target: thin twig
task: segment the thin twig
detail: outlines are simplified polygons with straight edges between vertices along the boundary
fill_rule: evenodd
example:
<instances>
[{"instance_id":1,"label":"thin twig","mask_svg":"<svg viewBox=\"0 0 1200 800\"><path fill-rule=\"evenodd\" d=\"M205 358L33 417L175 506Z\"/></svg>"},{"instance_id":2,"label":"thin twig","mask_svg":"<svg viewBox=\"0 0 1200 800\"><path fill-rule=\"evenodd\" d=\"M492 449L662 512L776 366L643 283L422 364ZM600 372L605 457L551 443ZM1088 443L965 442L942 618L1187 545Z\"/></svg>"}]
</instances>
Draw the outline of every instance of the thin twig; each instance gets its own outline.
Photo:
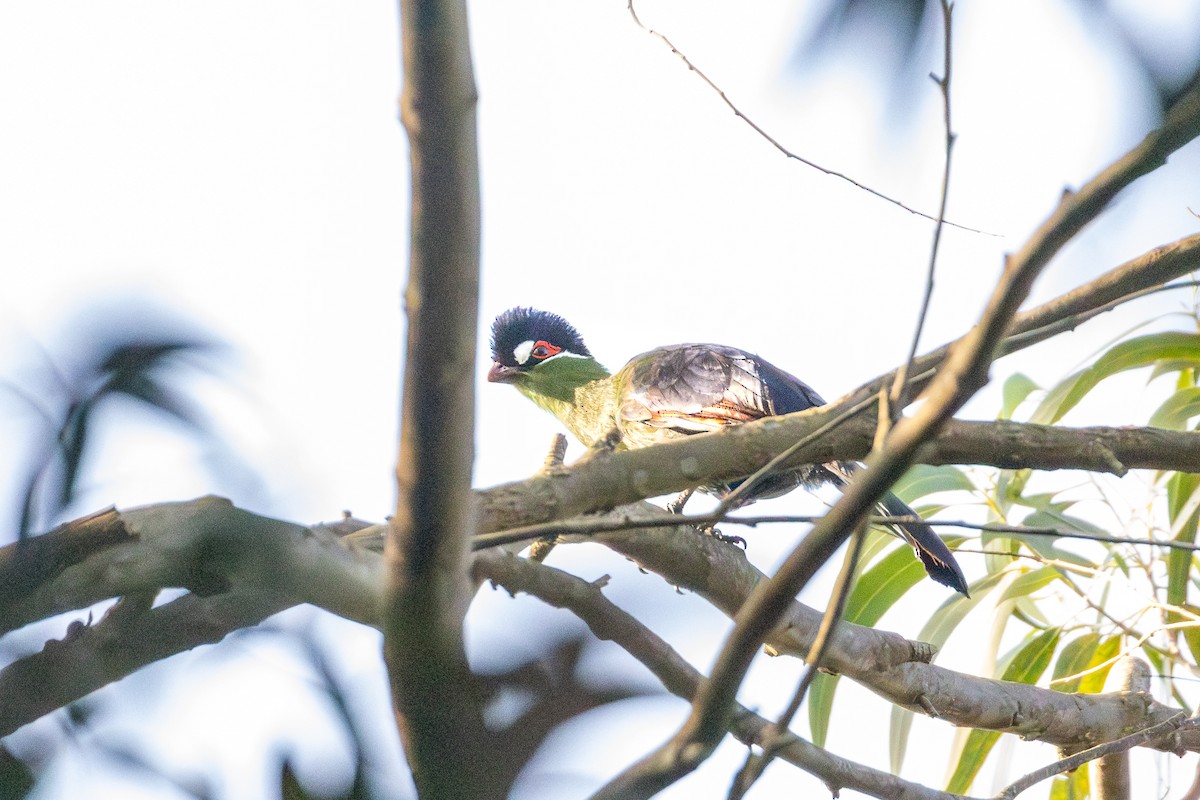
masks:
<instances>
[{"instance_id":1,"label":"thin twig","mask_svg":"<svg viewBox=\"0 0 1200 800\"><path fill-rule=\"evenodd\" d=\"M628 10L636 25L645 32L661 41L693 72L713 90L724 104L739 118L787 158L797 161L829 176L843 180L857 188L915 215L934 221L935 217L911 207L900 201L857 181L845 174L822 166L788 149L744 113L713 80L702 71L664 34L643 24L635 10L633 0L628 0ZM992 236L998 235L956 223L947 221L946 224L965 231Z\"/></svg>"},{"instance_id":2,"label":"thin twig","mask_svg":"<svg viewBox=\"0 0 1200 800\"><path fill-rule=\"evenodd\" d=\"M1102 744L1060 760L1027 775L1011 784L996 795L993 800L1011 800L1040 781L1077 768L1085 763L1110 754L1124 752L1136 746L1186 728L1197 728L1198 724L1195 718L1188 718L1181 712L1175 716L1117 740Z\"/></svg>"},{"instance_id":3,"label":"thin twig","mask_svg":"<svg viewBox=\"0 0 1200 800\"><path fill-rule=\"evenodd\" d=\"M908 404L909 394L907 375L916 357L922 332L925 324L934 288L936 267L947 206L950 183L952 154L956 136L952 127L950 90L952 70L952 7L949 0L941 0L944 26L944 56L943 77L939 79L931 75L941 92L943 100L945 140L945 151L939 211L935 222L924 291L908 354L903 365L897 372L891 391L892 423Z\"/></svg>"},{"instance_id":4,"label":"thin twig","mask_svg":"<svg viewBox=\"0 0 1200 800\"><path fill-rule=\"evenodd\" d=\"M1015 255L1011 255L978 323L957 343L922 396L923 401L911 417L903 417L893 429L885 446L867 457L867 465L834 506L790 554L773 577L757 585L738 612L734 627L721 649L711 675L693 703L692 714L668 743L644 757L608 784L595 797L612 798L648 797L692 771L711 754L722 733L738 690L759 647L816 572L870 512L876 501L914 461L922 444L932 439L962 405L984 385L1000 344L1036 279L1052 258L1089 223L1098 217L1123 188L1164 164L1168 155L1200 135L1200 84L1167 112L1163 125L1081 189L1064 195L1057 208Z\"/></svg>"},{"instance_id":5,"label":"thin twig","mask_svg":"<svg viewBox=\"0 0 1200 800\"><path fill-rule=\"evenodd\" d=\"M820 668L825 653L843 613L858 565L865 536L865 526L861 526L853 536L833 589L833 596L806 659L806 667L795 691L786 708L765 732L762 754L749 753L741 769L735 778L728 795L729 800L741 800L761 776L791 736L789 728Z\"/></svg>"},{"instance_id":6,"label":"thin twig","mask_svg":"<svg viewBox=\"0 0 1200 800\"><path fill-rule=\"evenodd\" d=\"M690 515L665 515L657 517L622 515L614 517L586 517L537 524L477 535L472 540L472 550L477 551L493 547L541 538L547 536L586 536L602 533L653 528L696 527L725 523L753 527L758 525L796 523L811 524L820 520L823 515L776 515L734 516L729 512L716 510L710 513ZM992 523L975 523L963 520L924 519L918 516L869 515L867 520L871 524L885 526L898 524L921 523L936 527L953 527L995 533L1077 539L1105 543L1150 546L1187 551L1200 551L1200 543L1115 536L1041 526L1027 526Z\"/></svg>"}]
</instances>

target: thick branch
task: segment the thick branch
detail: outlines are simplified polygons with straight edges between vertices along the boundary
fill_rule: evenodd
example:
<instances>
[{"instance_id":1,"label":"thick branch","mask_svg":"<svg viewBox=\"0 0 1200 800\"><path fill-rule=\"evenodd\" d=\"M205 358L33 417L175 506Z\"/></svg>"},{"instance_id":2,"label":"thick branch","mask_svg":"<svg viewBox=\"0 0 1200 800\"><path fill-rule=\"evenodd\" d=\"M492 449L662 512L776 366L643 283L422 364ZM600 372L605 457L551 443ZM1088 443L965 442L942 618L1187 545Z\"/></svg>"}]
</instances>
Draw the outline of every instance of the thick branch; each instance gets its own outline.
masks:
<instances>
[{"instance_id":1,"label":"thick branch","mask_svg":"<svg viewBox=\"0 0 1200 800\"><path fill-rule=\"evenodd\" d=\"M244 586L235 591L210 597L187 594L168 603L127 616L115 614L92 626L74 622L63 640L49 640L41 651L25 656L0 670L0 722L0 736L8 735L21 726L77 700L148 665L199 646L220 641L231 632L256 625L268 617L295 604L294 599L274 593L258 593Z\"/></svg>"},{"instance_id":2,"label":"thick branch","mask_svg":"<svg viewBox=\"0 0 1200 800\"><path fill-rule=\"evenodd\" d=\"M664 641L632 616L609 601L598 586L556 569L502 552L492 551L477 555L473 567L477 579L493 581L513 593L526 592L555 607L567 609L584 621L598 638L615 642L649 669L675 695L691 701L704 677ZM885 772L835 756L828 751L789 733L773 744L777 756L821 779L835 796L844 787L886 800L955 800L960 797L915 784ZM729 730L741 743L763 745L773 729L771 721L738 704Z\"/></svg>"},{"instance_id":3,"label":"thick branch","mask_svg":"<svg viewBox=\"0 0 1200 800\"><path fill-rule=\"evenodd\" d=\"M305 527L251 514L219 498L206 497L185 503L171 503L106 514L108 527L125 531L121 542L92 552L61 570L46 573L43 580L0 604L0 632L57 614L87 607L119 595L127 598L97 625L74 622L65 638L4 668L0 676L0 736L157 660L222 638L232 631L258 623L267 616L305 601L363 623L377 624L384 582L383 563L378 554L347 546L325 526ZM30 543L44 541L46 552L61 552L91 527L92 517L28 541L0 549L0 563ZM194 592L154 609L148 602L161 588L188 587Z\"/></svg>"},{"instance_id":4,"label":"thick branch","mask_svg":"<svg viewBox=\"0 0 1200 800\"><path fill-rule=\"evenodd\" d=\"M829 406L660 444L650 448L586 460L554 473L479 491L481 532L486 533L542 524L662 495L707 482L715 483L742 477L826 422L837 410ZM1044 470L1073 469L1122 474L1129 469L1200 471L1200 433L1129 427L1070 428L1010 422L951 421L945 425L939 435L919 449L917 461L930 464L984 464L1008 469L1029 468ZM869 452L875 431L874 421L861 417L850 420L797 451L787 464L823 463L837 459L860 459ZM546 535L549 531L539 526L496 541L519 541Z\"/></svg>"},{"instance_id":5,"label":"thick branch","mask_svg":"<svg viewBox=\"0 0 1200 800\"><path fill-rule=\"evenodd\" d=\"M777 454L852 407L873 399L881 388L890 387L895 373L888 373L870 381L844 397L824 407L784 417L773 418L632 453L621 454L619 463L598 459L537 480L499 486L489 491L488 501L481 510L479 530L492 531L572 516L679 490L711 480L715 482L750 475ZM1015 317L1002 347L1007 354L1041 341L1043 331L1076 326L1089 314L1110 309L1122 298L1138 297L1145 290L1200 269L1200 234L1153 250L1112 269L1085 285ZM866 451L846 447L837 438L846 435L837 428L796 453L788 464L821 463L833 456L860 458ZM918 387L925 384L953 346L946 345L917 359L908 379ZM1000 460L984 446L969 463L994 464ZM1153 462L1120 461L1130 467L1173 468ZM1044 468L1067 468L1066 462ZM1194 469L1199 461L1186 462Z\"/></svg>"},{"instance_id":6,"label":"thick branch","mask_svg":"<svg viewBox=\"0 0 1200 800\"><path fill-rule=\"evenodd\" d=\"M1058 208L1017 254L1008 261L978 324L955 345L911 417L901 418L880 446L866 458L867 470L860 472L835 504L785 560L776 574L756 587L735 617L735 626L724 644L710 677L695 700L691 717L671 740L617 777L596 797L648 797L696 767L712 751L727 726L738 688L750 665L757 645L789 606L791 599L862 521L880 497L916 457L920 444L932 437L967 400L987 382L990 366L1018 309L1028 295L1034 280L1053 256L1088 223L1097 217L1121 189L1164 163L1167 155L1200 134L1200 85L1170 110L1162 128L1149 134L1140 145L1083 187L1077 195L1065 195Z\"/></svg>"},{"instance_id":7,"label":"thick branch","mask_svg":"<svg viewBox=\"0 0 1200 800\"><path fill-rule=\"evenodd\" d=\"M290 605L307 601L366 624L378 624L384 585L385 566L377 554L340 542L324 527L308 528L254 515L213 497L185 503L173 503L120 512L120 521L135 535L129 541L97 552L50 578L22 601L21 613L6 618L11 627L18 617L41 618L113 597L184 584L202 575L208 588L225 587L211 597L188 596L115 626L108 619L91 629L80 629L48 648L62 653L30 656L0 671L0 688L21 687L22 701L0 708L0 736L154 660L211 641ZM893 633L844 623L833 634L824 664L892 701L924 714L932 711L957 725L1003 730L1042 739L1070 752L1153 725L1179 712L1143 695L1074 695L960 674L928 664L933 649ZM682 524L676 528L647 528L595 537L675 585L698 593L732 617L763 576L740 551ZM767 641L773 650L798 657L808 652L821 620L821 613L795 601ZM1158 749L1200 751L1200 732L1190 731L1149 743ZM663 510L645 504L619 510L621 515L664 515Z\"/></svg>"},{"instance_id":8,"label":"thick branch","mask_svg":"<svg viewBox=\"0 0 1200 800\"><path fill-rule=\"evenodd\" d=\"M477 313L480 222L475 110L476 96L469 47L465 0L401 0L403 67L402 121L409 137L412 186L409 273L405 304L409 324L405 361L400 444L397 466L398 502L387 546L390 580L385 608L384 645L396 715L419 792L424 799L489 796L488 764L480 698L465 659L461 621L472 593L466 575L467 543L473 527L470 480L473 458L474 343Z\"/></svg>"}]
</instances>

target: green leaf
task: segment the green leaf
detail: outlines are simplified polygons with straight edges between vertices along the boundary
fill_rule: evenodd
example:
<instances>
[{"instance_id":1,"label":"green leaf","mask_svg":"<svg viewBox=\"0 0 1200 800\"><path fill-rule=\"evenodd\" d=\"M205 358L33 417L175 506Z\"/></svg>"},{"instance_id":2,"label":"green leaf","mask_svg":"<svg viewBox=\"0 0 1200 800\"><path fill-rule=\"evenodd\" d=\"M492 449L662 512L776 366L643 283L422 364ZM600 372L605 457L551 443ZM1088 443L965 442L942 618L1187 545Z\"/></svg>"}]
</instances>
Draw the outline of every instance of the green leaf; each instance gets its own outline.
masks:
<instances>
[{"instance_id":1,"label":"green leaf","mask_svg":"<svg viewBox=\"0 0 1200 800\"><path fill-rule=\"evenodd\" d=\"M920 562L906 545L899 545L860 576L852 588L843 615L843 620L872 627L896 601L926 576ZM828 731L834 696L839 676L821 674L810 687L808 705L809 724L814 743L822 746Z\"/></svg>"},{"instance_id":2,"label":"green leaf","mask_svg":"<svg viewBox=\"0 0 1200 800\"><path fill-rule=\"evenodd\" d=\"M1117 344L1098 357L1092 365L1066 378L1049 391L1031 417L1032 423L1051 424L1059 420L1097 385L1101 380L1124 371L1151 365L1164 360L1179 360L1185 362L1200 363L1200 335L1180 332L1165 332L1134 338Z\"/></svg>"},{"instance_id":3,"label":"green leaf","mask_svg":"<svg viewBox=\"0 0 1200 800\"><path fill-rule=\"evenodd\" d=\"M817 673L809 688L806 698L806 704L808 708L811 741L819 747L824 747L827 738L834 694L839 676L825 673Z\"/></svg>"},{"instance_id":4,"label":"green leaf","mask_svg":"<svg viewBox=\"0 0 1200 800\"><path fill-rule=\"evenodd\" d=\"M1113 659L1120 651L1121 635L1113 635L1102 641L1098 646L1087 663L1085 668L1090 669ZM1083 693L1101 693L1104 689L1104 683L1113 664L1108 664L1102 668L1081 677L1078 692Z\"/></svg>"},{"instance_id":5,"label":"green leaf","mask_svg":"<svg viewBox=\"0 0 1200 800\"><path fill-rule=\"evenodd\" d=\"M920 498L934 493L948 491L973 491L977 488L963 470L953 465L934 466L924 465L916 465L908 470L892 488L893 493L910 505Z\"/></svg>"},{"instance_id":6,"label":"green leaf","mask_svg":"<svg viewBox=\"0 0 1200 800\"><path fill-rule=\"evenodd\" d=\"M1031 570L1025 571L1014 580L1005 590L998 600L1002 601L1027 596L1041 589L1057 580L1061 580L1061 573L1055 568L1048 565Z\"/></svg>"},{"instance_id":7,"label":"green leaf","mask_svg":"<svg viewBox=\"0 0 1200 800\"><path fill-rule=\"evenodd\" d=\"M896 543L895 536L876 527L870 527L867 531L860 553L856 574L856 580L875 560L880 554Z\"/></svg>"},{"instance_id":8,"label":"green leaf","mask_svg":"<svg viewBox=\"0 0 1200 800\"><path fill-rule=\"evenodd\" d=\"M1186 617L1182 615L1173 613L1168 616L1168 621L1189 622L1190 626L1181 629L1181 633L1195 661L1200 661L1200 628L1193 618ZM1182 606L1194 615L1200 615L1200 607L1185 602Z\"/></svg>"},{"instance_id":9,"label":"green leaf","mask_svg":"<svg viewBox=\"0 0 1200 800\"><path fill-rule=\"evenodd\" d=\"M1032 635L1014 649L1005 660L1007 664L1001 679L1029 684L1036 683L1049 666L1061 634L1061 628L1056 627ZM998 731L972 730L966 738L953 774L946 788L947 792L962 794L968 790L1000 735Z\"/></svg>"},{"instance_id":10,"label":"green leaf","mask_svg":"<svg viewBox=\"0 0 1200 800\"><path fill-rule=\"evenodd\" d=\"M1041 388L1027 376L1021 373L1014 373L1003 383L1003 393L1002 408L997 416L997 420L1010 420L1017 407L1028 398L1031 393Z\"/></svg>"},{"instance_id":11,"label":"green leaf","mask_svg":"<svg viewBox=\"0 0 1200 800\"><path fill-rule=\"evenodd\" d=\"M1053 528L1067 532L1074 531L1103 534L1104 530L1082 519L1065 513L1060 509L1071 504L1056 504L1034 512L1022 520L1022 524L1029 527ZM1062 549L1058 544L1060 537L1047 534L1008 534L1019 540L1043 558L1059 560L1094 569L1096 563L1071 551Z\"/></svg>"},{"instance_id":12,"label":"green leaf","mask_svg":"<svg viewBox=\"0 0 1200 800\"><path fill-rule=\"evenodd\" d=\"M1200 387L1189 387L1177 391L1164 401L1149 419L1148 426L1176 430L1187 430L1189 420L1200 415Z\"/></svg>"},{"instance_id":13,"label":"green leaf","mask_svg":"<svg viewBox=\"0 0 1200 800\"><path fill-rule=\"evenodd\" d=\"M1196 504L1197 489L1200 489L1200 474L1176 472L1171 474L1167 482L1168 518L1171 524L1175 526L1189 504Z\"/></svg>"},{"instance_id":14,"label":"green leaf","mask_svg":"<svg viewBox=\"0 0 1200 800\"><path fill-rule=\"evenodd\" d=\"M1066 774L1055 776L1050 788L1049 800L1086 800L1090 798L1089 765L1085 764L1079 768Z\"/></svg>"},{"instance_id":15,"label":"green leaf","mask_svg":"<svg viewBox=\"0 0 1200 800\"><path fill-rule=\"evenodd\" d=\"M1023 502L1022 497L1025 486L1032 475L1032 470L1028 468L1016 470L1002 470L997 481L996 499L1000 506L1001 510L1007 513L1013 503Z\"/></svg>"},{"instance_id":16,"label":"green leaf","mask_svg":"<svg viewBox=\"0 0 1200 800\"><path fill-rule=\"evenodd\" d=\"M1194 370L1198 365L1195 361L1187 359L1165 359L1155 364L1149 380L1153 380L1165 374L1178 373L1176 383L1177 388L1184 388L1195 384Z\"/></svg>"},{"instance_id":17,"label":"green leaf","mask_svg":"<svg viewBox=\"0 0 1200 800\"><path fill-rule=\"evenodd\" d=\"M1168 508L1168 517L1172 527L1174 541L1184 543L1195 543L1200 522L1200 474L1175 473L1167 482ZM1190 578L1196 554L1191 550L1171 549L1166 556L1168 581L1166 598L1168 604L1181 606L1187 603ZM1184 618L1170 611L1166 617L1168 622L1179 622Z\"/></svg>"},{"instance_id":18,"label":"green leaf","mask_svg":"<svg viewBox=\"0 0 1200 800\"><path fill-rule=\"evenodd\" d=\"M1078 691L1082 678L1074 678L1059 682L1063 678L1081 673L1092 665L1092 659L1101 641L1100 635L1095 632L1086 632L1067 643L1062 649L1055 663L1050 686L1053 690L1068 693Z\"/></svg>"},{"instance_id":19,"label":"green leaf","mask_svg":"<svg viewBox=\"0 0 1200 800\"><path fill-rule=\"evenodd\" d=\"M981 600L1013 577L1014 572L993 573L971 583L968 588L970 596L955 595L944 602L932 615L917 637L919 641L927 642L940 650L956 627ZM889 735L889 751L892 773L899 774L905 755L914 713L895 704L892 708Z\"/></svg>"},{"instance_id":20,"label":"green leaf","mask_svg":"<svg viewBox=\"0 0 1200 800\"><path fill-rule=\"evenodd\" d=\"M867 626L874 626L887 610L910 589L925 577L924 568L908 546L901 544L864 573L854 585L847 600L843 616L845 620Z\"/></svg>"}]
</instances>

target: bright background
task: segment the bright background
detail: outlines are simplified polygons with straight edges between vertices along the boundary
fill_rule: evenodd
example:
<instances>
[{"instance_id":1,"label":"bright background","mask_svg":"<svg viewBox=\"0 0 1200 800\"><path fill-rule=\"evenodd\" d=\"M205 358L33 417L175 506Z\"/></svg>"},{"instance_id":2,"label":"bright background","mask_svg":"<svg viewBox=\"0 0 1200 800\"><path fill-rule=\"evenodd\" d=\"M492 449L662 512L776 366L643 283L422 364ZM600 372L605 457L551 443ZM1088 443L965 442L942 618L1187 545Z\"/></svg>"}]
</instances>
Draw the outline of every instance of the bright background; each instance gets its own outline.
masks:
<instances>
[{"instance_id":1,"label":"bright background","mask_svg":"<svg viewBox=\"0 0 1200 800\"><path fill-rule=\"evenodd\" d=\"M391 2L59 1L0 5L0 260L0 374L28 394L43 391L47 360L63 365L90 343L82 313L105 309L143 328L180 322L228 343L217 367L188 375L186 384L216 436L207 442L134 407L115 407L84 473L82 498L63 516L217 492L252 510L298 521L385 516L392 506L408 195L406 141L396 119L399 87L396 11ZM519 303L557 311L573 321L610 368L654 345L695 340L728 343L761 353L833 398L902 361L908 348L928 259L931 223L786 158L731 113L663 44L633 24L624 4L516 0L473 4L471 22L478 85L484 216L476 481L482 487L533 473L558 425L508 388L485 385L487 329L494 314ZM962 2L956 11L953 110L958 137L948 218L994 235L947 230L923 350L961 334L977 316L1003 262L1052 208L1064 187L1079 186L1156 124L1157 104L1134 52L1148 51L1153 74L1178 81L1200 58L1200 4L1194 0L1109 3L1119 28L1092 3L1015 0L1004 3ZM199 774L218 797L255 798L271 792L278 773L266 750L295 753L302 779L335 792L349 779L345 735L291 636L245 635L147 669L92 699L104 712L79 729L53 715L13 735L5 744L49 769L37 797L174 797ZM743 111L789 149L925 211L936 211L943 149L940 94L924 74L942 71L938 32L905 64L880 20L807 48L823 4L648 1L638 5L644 23L667 34ZM1200 150L1194 143L1128 192L1045 273L1033 300L1046 299L1152 247L1196 231ZM522 779L516 798L580 798L675 729L686 705L654 694L588 714L556 733ZM363 724L380 791L409 792L389 716L377 634L302 608L275 621L279 630L312 632ZM560 547L550 562L589 579L612 573L609 594L707 671L727 622L712 610L595 546ZM581 626L533 601L485 591L468 623L472 654L481 670L532 657ZM1045 386L1130 326L1191 301L1174 295L1135 304L994 368L998 379L1020 368ZM834 752L886 769L886 703L844 684L830 746ZM41 422L16 396L3 399L8 446L0 486L17 488ZM952 733L945 724L918 719L904 776L938 785ZM787 699L800 666L790 659L761 659L741 700L767 714ZM1139 377L1114 382L1114 403L1082 407L1067 422L1129 424L1154 403ZM721 797L744 751L732 744L666 797ZM589 680L653 685L643 670L606 643L587 649L582 668ZM1055 756L1051 749L1023 745L982 774L976 791L986 793ZM923 584L880 626L912 634L944 593ZM804 531L798 527L750 533L750 557L768 569ZM1140 771L1182 790L1194 762L1143 753ZM757 794L800 784L791 796L824 789L785 764L772 767ZM973 672L984 670L975 651L953 641L939 663ZM5 661L56 634L45 628L8 638L0 651ZM969 409L984 419L999 408L997 380ZM149 772L96 749L120 745L155 766ZM770 508L812 513L820 503L796 496ZM827 580L805 596L822 604Z\"/></svg>"}]
</instances>

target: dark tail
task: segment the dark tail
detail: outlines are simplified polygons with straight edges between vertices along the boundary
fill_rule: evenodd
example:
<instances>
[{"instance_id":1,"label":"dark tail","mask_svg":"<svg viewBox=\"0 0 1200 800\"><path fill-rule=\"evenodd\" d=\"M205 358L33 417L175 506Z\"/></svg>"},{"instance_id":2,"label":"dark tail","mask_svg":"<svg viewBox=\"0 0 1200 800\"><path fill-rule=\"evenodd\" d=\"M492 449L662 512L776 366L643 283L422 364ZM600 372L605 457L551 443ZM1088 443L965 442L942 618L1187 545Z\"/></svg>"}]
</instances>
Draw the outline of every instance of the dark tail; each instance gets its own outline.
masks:
<instances>
[{"instance_id":1,"label":"dark tail","mask_svg":"<svg viewBox=\"0 0 1200 800\"><path fill-rule=\"evenodd\" d=\"M915 523L898 523L888 526L894 533L902 537L912 546L927 572L932 579L957 591L964 595L969 596L966 582L962 571L950 550L928 524ZM908 516L917 517L917 513L896 496L890 493L879 500L878 509L883 515L897 517Z\"/></svg>"}]
</instances>

